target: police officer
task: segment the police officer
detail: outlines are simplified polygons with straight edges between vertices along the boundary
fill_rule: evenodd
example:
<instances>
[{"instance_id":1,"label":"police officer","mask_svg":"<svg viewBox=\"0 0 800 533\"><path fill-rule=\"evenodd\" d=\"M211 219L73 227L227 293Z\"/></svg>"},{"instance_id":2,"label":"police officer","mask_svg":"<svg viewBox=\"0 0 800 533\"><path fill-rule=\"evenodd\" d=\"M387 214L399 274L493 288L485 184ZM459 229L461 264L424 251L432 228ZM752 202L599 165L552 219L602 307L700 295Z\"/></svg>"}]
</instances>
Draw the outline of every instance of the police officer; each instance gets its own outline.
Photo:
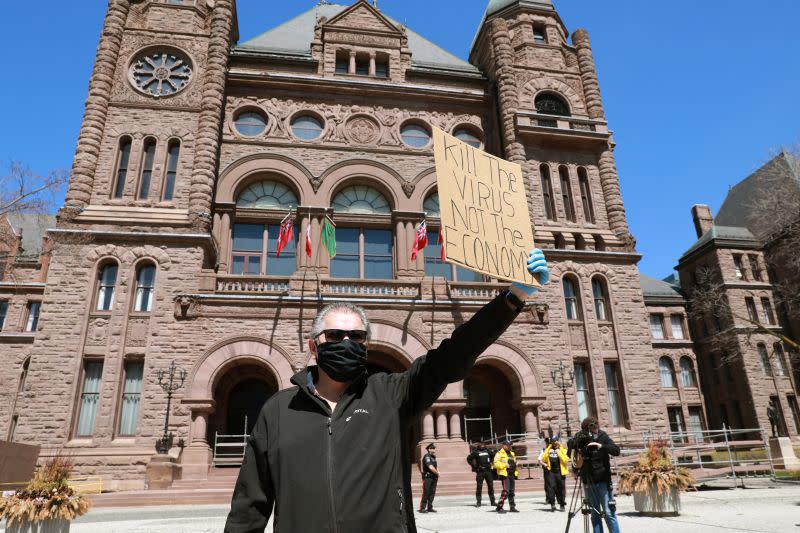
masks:
<instances>
[{"instance_id":1,"label":"police officer","mask_svg":"<svg viewBox=\"0 0 800 533\"><path fill-rule=\"evenodd\" d=\"M424 456L422 460L423 492L419 510L420 513L431 512L436 512L432 505L434 498L439 475L437 467L437 462L435 457L436 451L436 444L430 443L426 448L427 452Z\"/></svg>"},{"instance_id":2,"label":"police officer","mask_svg":"<svg viewBox=\"0 0 800 533\"><path fill-rule=\"evenodd\" d=\"M510 440L506 440L503 444L501 449L495 454L493 463L498 476L500 478L502 486L502 492L501 497L496 507L497 513L504 513L504 501L508 498L511 512L520 512L516 509L515 502L515 482L518 472L515 454L512 449Z\"/></svg>"},{"instance_id":3,"label":"police officer","mask_svg":"<svg viewBox=\"0 0 800 533\"><path fill-rule=\"evenodd\" d=\"M492 467L493 457L487 449L484 443L478 443L477 447L472 452L467 459L468 463L472 466L473 470L476 474L476 507L481 507L482 489L483 482L485 481L491 506L496 506L494 496Z\"/></svg>"}]
</instances>

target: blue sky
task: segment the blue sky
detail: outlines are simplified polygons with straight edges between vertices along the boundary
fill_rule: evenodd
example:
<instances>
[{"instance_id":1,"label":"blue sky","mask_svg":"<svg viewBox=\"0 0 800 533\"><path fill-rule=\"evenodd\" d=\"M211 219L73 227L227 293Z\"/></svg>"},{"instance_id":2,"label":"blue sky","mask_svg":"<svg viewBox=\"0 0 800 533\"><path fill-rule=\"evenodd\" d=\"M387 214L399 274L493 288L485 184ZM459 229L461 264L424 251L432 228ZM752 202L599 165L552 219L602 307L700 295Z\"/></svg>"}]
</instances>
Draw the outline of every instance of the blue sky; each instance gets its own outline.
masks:
<instances>
[{"instance_id":1,"label":"blue sky","mask_svg":"<svg viewBox=\"0 0 800 533\"><path fill-rule=\"evenodd\" d=\"M660 278L669 274L679 255L696 240L689 210L694 203L708 203L716 213L729 187L752 172L781 147L800 144L800 67L800 34L795 26L800 18L800 3L796 0L682 0L656 1L628 0L554 0L569 31L586 27L592 41L607 117L615 135L617 164L630 225L643 255L641 271ZM0 26L0 49L6 50L4 83L0 85L0 110L4 125L0 134L0 170L5 172L11 159L22 161L40 173L71 166L87 88L107 0L41 0L37 2L4 2ZM465 57L488 0L379 0L380 9L458 56ZM238 0L241 40L246 40L314 6L317 0Z\"/></svg>"}]
</instances>

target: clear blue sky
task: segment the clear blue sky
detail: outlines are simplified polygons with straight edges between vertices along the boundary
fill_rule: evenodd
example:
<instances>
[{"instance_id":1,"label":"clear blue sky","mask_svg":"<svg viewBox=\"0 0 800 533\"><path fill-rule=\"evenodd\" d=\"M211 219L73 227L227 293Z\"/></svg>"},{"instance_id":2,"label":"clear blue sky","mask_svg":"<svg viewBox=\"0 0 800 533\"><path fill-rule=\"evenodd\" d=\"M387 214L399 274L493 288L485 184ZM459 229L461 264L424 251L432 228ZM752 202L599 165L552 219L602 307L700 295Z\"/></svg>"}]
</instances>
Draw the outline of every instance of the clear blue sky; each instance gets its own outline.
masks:
<instances>
[{"instance_id":1,"label":"clear blue sky","mask_svg":"<svg viewBox=\"0 0 800 533\"><path fill-rule=\"evenodd\" d=\"M587 28L592 40L608 120L615 133L617 162L629 221L643 256L641 271L657 277L669 275L679 256L696 240L689 211L693 203L709 203L716 213L729 187L757 168L780 146L800 143L800 30L800 0L668 0L554 0L568 29ZM0 168L5 172L11 159L27 163L37 172L70 167L106 4L106 0L4 2L0 19L0 48L5 50L4 84L0 84L0 109L4 124L0 136ZM379 0L380 9L457 55L465 59L487 0ZM317 0L238 0L241 39L245 40L315 5Z\"/></svg>"}]
</instances>

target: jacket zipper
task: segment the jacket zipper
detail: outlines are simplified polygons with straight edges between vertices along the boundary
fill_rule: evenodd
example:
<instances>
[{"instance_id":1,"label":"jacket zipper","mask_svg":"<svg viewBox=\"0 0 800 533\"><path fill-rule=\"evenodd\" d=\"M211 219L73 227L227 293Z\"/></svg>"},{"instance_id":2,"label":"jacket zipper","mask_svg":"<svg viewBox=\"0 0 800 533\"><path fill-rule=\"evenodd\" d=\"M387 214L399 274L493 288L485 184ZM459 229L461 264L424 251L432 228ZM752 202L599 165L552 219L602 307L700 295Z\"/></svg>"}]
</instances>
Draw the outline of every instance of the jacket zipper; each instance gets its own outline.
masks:
<instances>
[{"instance_id":1,"label":"jacket zipper","mask_svg":"<svg viewBox=\"0 0 800 533\"><path fill-rule=\"evenodd\" d=\"M403 489L397 489L397 491L399 498L400 505L401 521L404 527L404 531L407 524L407 520L405 510L403 491Z\"/></svg>"},{"instance_id":2,"label":"jacket zipper","mask_svg":"<svg viewBox=\"0 0 800 533\"><path fill-rule=\"evenodd\" d=\"M332 417L328 417L327 422L327 427L329 436L328 439L328 468L329 490L330 507L333 529L334 533L338 532L338 525L335 507L333 484L333 454L332 431Z\"/></svg>"}]
</instances>

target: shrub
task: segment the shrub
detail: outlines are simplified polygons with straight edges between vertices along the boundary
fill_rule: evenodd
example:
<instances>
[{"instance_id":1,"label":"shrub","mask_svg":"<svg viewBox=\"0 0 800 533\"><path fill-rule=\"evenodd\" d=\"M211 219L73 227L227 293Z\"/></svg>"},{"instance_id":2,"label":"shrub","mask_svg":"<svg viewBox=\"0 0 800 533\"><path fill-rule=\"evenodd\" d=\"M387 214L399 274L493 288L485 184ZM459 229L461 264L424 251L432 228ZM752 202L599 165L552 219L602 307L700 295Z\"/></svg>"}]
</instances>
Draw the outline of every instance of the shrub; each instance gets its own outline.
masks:
<instances>
[{"instance_id":1,"label":"shrub","mask_svg":"<svg viewBox=\"0 0 800 533\"><path fill-rule=\"evenodd\" d=\"M650 492L652 485L656 486L659 494L667 493L674 487L684 491L695 483L694 477L688 469L680 467L674 465L665 441L652 440L649 444L647 450L640 455L639 462L636 466L620 471L619 491L626 494L634 492Z\"/></svg>"}]
</instances>

